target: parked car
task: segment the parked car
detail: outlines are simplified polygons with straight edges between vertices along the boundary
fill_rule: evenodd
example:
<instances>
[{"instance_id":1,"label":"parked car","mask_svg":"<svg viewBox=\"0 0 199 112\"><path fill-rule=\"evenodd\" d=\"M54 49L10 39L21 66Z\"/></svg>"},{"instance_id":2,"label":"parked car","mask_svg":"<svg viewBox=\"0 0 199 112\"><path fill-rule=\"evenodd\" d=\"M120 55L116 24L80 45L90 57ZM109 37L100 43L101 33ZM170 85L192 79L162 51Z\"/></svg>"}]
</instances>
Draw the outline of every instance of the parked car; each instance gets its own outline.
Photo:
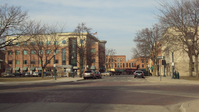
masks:
<instances>
[{"instance_id":1,"label":"parked car","mask_svg":"<svg viewBox=\"0 0 199 112\"><path fill-rule=\"evenodd\" d=\"M37 76L39 77L42 76L38 73L40 72L35 72L34 71L33 76Z\"/></svg>"},{"instance_id":2,"label":"parked car","mask_svg":"<svg viewBox=\"0 0 199 112\"><path fill-rule=\"evenodd\" d=\"M134 73L134 78L139 77L144 78L144 72L140 70L136 70Z\"/></svg>"},{"instance_id":3,"label":"parked car","mask_svg":"<svg viewBox=\"0 0 199 112\"><path fill-rule=\"evenodd\" d=\"M43 72L43 77L44 76L50 76L51 75L50 72ZM42 72L39 72L39 76L41 76L42 74Z\"/></svg>"},{"instance_id":4,"label":"parked car","mask_svg":"<svg viewBox=\"0 0 199 112\"><path fill-rule=\"evenodd\" d=\"M100 74L103 76L111 76L112 75L111 72L105 72Z\"/></svg>"},{"instance_id":5,"label":"parked car","mask_svg":"<svg viewBox=\"0 0 199 112\"><path fill-rule=\"evenodd\" d=\"M14 73L14 76L19 77L23 76L22 75L22 73L18 72L19 73Z\"/></svg>"},{"instance_id":6,"label":"parked car","mask_svg":"<svg viewBox=\"0 0 199 112\"><path fill-rule=\"evenodd\" d=\"M88 71L84 71L83 75L84 79L91 78L96 78L95 72L92 70L86 70Z\"/></svg>"},{"instance_id":7,"label":"parked car","mask_svg":"<svg viewBox=\"0 0 199 112\"><path fill-rule=\"evenodd\" d=\"M28 75L28 77L32 75L28 72L26 72L22 74L27 77Z\"/></svg>"},{"instance_id":8,"label":"parked car","mask_svg":"<svg viewBox=\"0 0 199 112\"><path fill-rule=\"evenodd\" d=\"M3 72L2 74L1 72L1 77L10 77L15 75L12 73Z\"/></svg>"},{"instance_id":9,"label":"parked car","mask_svg":"<svg viewBox=\"0 0 199 112\"><path fill-rule=\"evenodd\" d=\"M98 71L96 71L95 74L96 74L96 78L102 78L102 76L100 72Z\"/></svg>"}]
</instances>

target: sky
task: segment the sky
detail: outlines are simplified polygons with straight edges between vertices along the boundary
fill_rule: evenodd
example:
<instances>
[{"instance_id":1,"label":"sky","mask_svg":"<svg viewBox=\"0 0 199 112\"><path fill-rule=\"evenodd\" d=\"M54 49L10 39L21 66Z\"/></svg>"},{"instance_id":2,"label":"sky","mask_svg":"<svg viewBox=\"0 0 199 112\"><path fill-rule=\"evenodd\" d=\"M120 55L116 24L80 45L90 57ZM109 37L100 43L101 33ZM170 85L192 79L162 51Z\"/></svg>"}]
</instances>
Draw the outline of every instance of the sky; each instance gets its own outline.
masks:
<instances>
[{"instance_id":1,"label":"sky","mask_svg":"<svg viewBox=\"0 0 199 112\"><path fill-rule=\"evenodd\" d=\"M76 27L77 27L78 23L82 23L82 22L86 23L86 27L92 28L91 33L97 32L97 36L99 40L107 40L106 48L116 49L116 55L126 55L126 59L129 60L131 59L133 54L131 49L137 45L133 41L134 37L136 36L136 32L145 28L150 28L153 24L158 23L156 16L157 13L159 13L157 8L158 4L158 0L0 0L0 4L2 5L6 3L9 5L20 6L23 11L28 10L28 14L29 18L39 21L44 22L48 24L61 23L65 24L66 26L65 32L73 32Z\"/></svg>"}]
</instances>

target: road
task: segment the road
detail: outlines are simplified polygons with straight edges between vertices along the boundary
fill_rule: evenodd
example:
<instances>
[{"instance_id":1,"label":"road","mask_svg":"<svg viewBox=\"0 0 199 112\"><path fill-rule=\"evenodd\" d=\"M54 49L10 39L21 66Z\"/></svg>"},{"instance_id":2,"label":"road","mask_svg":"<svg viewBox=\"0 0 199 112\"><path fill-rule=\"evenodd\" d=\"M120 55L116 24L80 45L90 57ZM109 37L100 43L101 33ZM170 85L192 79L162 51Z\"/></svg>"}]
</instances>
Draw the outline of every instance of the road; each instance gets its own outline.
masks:
<instances>
[{"instance_id":1,"label":"road","mask_svg":"<svg viewBox=\"0 0 199 112\"><path fill-rule=\"evenodd\" d=\"M91 79L74 82L45 83L35 84L11 85L2 85L0 89L0 111L3 112L36 112L64 112L62 111L71 112L129 112L141 112L145 111L150 112L180 112L179 108L182 102L199 99L199 88L197 85L185 84L152 83L148 82L144 79L140 78L135 78L131 75L118 75L116 76L104 77L101 79Z\"/></svg>"}]
</instances>

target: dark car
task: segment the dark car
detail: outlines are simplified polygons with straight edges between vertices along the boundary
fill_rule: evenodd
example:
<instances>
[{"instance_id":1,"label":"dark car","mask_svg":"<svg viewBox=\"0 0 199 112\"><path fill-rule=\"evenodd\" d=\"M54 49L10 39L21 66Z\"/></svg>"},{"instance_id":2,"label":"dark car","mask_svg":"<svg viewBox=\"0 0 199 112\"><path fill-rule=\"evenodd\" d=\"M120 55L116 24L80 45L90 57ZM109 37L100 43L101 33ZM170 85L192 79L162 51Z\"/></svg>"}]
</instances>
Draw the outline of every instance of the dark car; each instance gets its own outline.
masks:
<instances>
[{"instance_id":1,"label":"dark car","mask_svg":"<svg viewBox=\"0 0 199 112\"><path fill-rule=\"evenodd\" d=\"M96 78L102 78L102 76L100 72L98 71L95 72Z\"/></svg>"},{"instance_id":2,"label":"dark car","mask_svg":"<svg viewBox=\"0 0 199 112\"><path fill-rule=\"evenodd\" d=\"M23 76L22 75L22 73L18 72L20 73L14 73L14 76L19 77Z\"/></svg>"},{"instance_id":3,"label":"dark car","mask_svg":"<svg viewBox=\"0 0 199 112\"><path fill-rule=\"evenodd\" d=\"M144 72L140 70L136 70L134 73L134 78L139 77L144 78Z\"/></svg>"}]
</instances>

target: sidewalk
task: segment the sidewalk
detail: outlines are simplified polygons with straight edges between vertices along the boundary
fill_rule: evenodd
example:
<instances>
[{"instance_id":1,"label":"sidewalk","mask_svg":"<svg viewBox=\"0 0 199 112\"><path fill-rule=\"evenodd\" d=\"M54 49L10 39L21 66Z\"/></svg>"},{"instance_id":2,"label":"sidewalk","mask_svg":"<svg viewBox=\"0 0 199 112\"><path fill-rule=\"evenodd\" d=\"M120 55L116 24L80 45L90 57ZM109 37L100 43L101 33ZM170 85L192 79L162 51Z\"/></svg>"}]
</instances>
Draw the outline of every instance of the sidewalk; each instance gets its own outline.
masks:
<instances>
[{"instance_id":1,"label":"sidewalk","mask_svg":"<svg viewBox=\"0 0 199 112\"><path fill-rule=\"evenodd\" d=\"M43 82L48 83L63 82L75 82L80 80L84 80L83 79L82 77L73 77L75 78L71 77L63 77L55 80L54 79L46 80L32 81L22 81L18 82L20 81L14 82L0 82L0 85L9 85L24 84L30 84L41 83L45 83Z\"/></svg>"},{"instance_id":2,"label":"sidewalk","mask_svg":"<svg viewBox=\"0 0 199 112\"><path fill-rule=\"evenodd\" d=\"M173 84L171 83L186 84L198 84L199 86L199 81L192 81L181 79L172 79L172 77L170 76L163 77L149 76L151 77L146 77L146 80L149 82L155 82L164 83L168 83ZM199 105L199 100L195 100L191 101L182 103L181 107L180 108L181 112L199 112L199 108L198 103Z\"/></svg>"},{"instance_id":3,"label":"sidewalk","mask_svg":"<svg viewBox=\"0 0 199 112\"><path fill-rule=\"evenodd\" d=\"M149 82L154 82L167 83L171 83L186 84L199 84L199 81L193 81L181 79L172 79L172 77L170 76L162 77L164 76L159 77L155 76L151 76L144 78Z\"/></svg>"}]
</instances>

